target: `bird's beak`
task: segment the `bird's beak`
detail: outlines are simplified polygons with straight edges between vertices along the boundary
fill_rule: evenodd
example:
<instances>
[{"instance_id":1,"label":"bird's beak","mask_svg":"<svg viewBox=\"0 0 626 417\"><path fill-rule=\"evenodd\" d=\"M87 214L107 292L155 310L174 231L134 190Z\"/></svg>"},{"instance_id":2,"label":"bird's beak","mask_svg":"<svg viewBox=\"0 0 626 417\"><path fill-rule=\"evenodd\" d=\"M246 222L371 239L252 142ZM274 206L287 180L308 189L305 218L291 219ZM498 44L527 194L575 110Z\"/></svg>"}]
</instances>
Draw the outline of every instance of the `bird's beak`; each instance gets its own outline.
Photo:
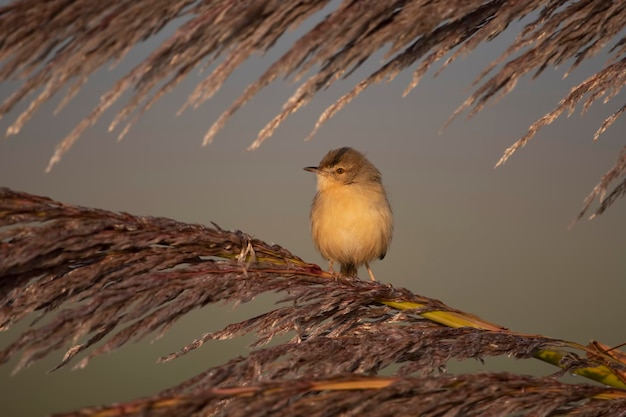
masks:
<instances>
[{"instance_id":1,"label":"bird's beak","mask_svg":"<svg viewBox=\"0 0 626 417\"><path fill-rule=\"evenodd\" d=\"M308 167L302 168L306 171L311 172L316 174L321 172L322 171L318 167L310 166L312 167Z\"/></svg>"}]
</instances>

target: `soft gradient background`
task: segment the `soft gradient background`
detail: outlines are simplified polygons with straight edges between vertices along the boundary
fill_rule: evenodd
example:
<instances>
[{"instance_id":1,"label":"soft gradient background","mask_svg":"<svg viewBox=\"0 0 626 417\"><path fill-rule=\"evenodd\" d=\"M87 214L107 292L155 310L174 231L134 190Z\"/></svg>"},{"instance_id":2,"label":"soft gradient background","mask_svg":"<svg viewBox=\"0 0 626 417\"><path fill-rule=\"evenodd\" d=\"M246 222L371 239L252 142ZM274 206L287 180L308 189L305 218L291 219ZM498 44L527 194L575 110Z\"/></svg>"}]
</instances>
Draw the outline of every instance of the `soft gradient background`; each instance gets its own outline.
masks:
<instances>
[{"instance_id":1,"label":"soft gradient background","mask_svg":"<svg viewBox=\"0 0 626 417\"><path fill-rule=\"evenodd\" d=\"M375 68L383 54L367 63L345 82L339 82L290 119L257 152L244 151L297 86L281 81L270 86L239 112L209 147L200 146L205 131L226 106L303 32L292 32L266 56L253 58L233 76L210 103L176 118L175 114L201 76L195 74L146 114L121 143L105 130L114 113L110 110L101 122L86 133L49 175L43 172L56 144L97 104L100 95L163 39L164 35L137 48L119 67L97 73L73 102L57 116L52 115L56 101L45 105L17 136L0 142L0 185L69 203L204 224L214 221L224 228L243 230L263 240L278 243L307 260L326 264L315 251L309 236L308 209L315 190L315 179L301 167L316 164L329 149L349 145L363 151L381 169L395 214L396 228L394 241L386 259L372 265L378 279L442 301L518 331L586 342L594 338L610 345L626 341L624 294L626 290L626 219L623 200L595 221L580 221L571 231L567 228L589 191L615 160L624 143L625 123L622 118L595 143L590 140L603 119L625 101L623 93L606 105L596 103L586 115L562 119L544 130L501 169L492 168L506 147L526 132L528 125L553 108L573 84L583 80L607 60L605 54L583 65L563 82L564 69L549 70L535 81L525 78L512 93L471 120L460 118L438 135L440 127L469 94L471 82L485 66L505 49L520 25L451 66L435 79L432 70L407 98L401 96L412 75L406 72L389 84L370 88L325 126L311 142L303 142L322 110ZM15 360L0 367L0 416L36 416L92 405L123 401L157 392L246 351L250 339L211 343L172 363L157 366L154 360L183 346L202 334L272 307L273 298L268 296L241 307L215 306L190 314L159 341L130 344L117 353L93 360L85 370L71 371L69 367L47 374L65 352L59 352L12 377ZM517 369L548 374L556 369L528 360ZM8 345L25 326L0 334L0 347ZM0 85L0 98L6 98L15 85ZM4 131L24 106L0 123ZM507 359L500 366L511 366Z\"/></svg>"}]
</instances>

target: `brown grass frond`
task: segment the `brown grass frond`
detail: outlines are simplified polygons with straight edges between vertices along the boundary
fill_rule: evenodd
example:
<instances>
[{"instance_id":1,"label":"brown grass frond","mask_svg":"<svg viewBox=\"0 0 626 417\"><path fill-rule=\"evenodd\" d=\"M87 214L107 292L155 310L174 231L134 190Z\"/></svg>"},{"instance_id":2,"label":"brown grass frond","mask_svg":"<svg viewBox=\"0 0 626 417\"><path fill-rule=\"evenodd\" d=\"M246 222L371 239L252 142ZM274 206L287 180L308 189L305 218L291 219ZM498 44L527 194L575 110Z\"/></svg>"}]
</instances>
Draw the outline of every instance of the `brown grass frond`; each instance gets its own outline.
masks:
<instances>
[{"instance_id":1,"label":"brown grass frond","mask_svg":"<svg viewBox=\"0 0 626 417\"><path fill-rule=\"evenodd\" d=\"M216 302L245 303L266 292L284 296L277 308L203 336L160 360L168 362L212 340L232 339L248 334L256 335L250 354L209 369L153 397L111 407L80 410L75 415L187 415L192 409L204 416L216 411L228 415L239 406L255 414L283 409L268 406L270 400L295 413L310 402L333 409L339 391L344 391L342 403L346 410L363 410L358 404L380 401L368 412L375 416L384 402L398 413L419 403L422 415L439 415L442 409L457 410L455 415L505 415L513 409L532 415L539 410L550 410L551 415L612 410L625 412L626 354L596 342L587 347L571 342L540 336L515 333L435 300L378 282L332 278L330 274L275 245L269 245L242 232L182 223L162 218L142 217L64 204L45 198L0 188L0 328L7 329L35 311L40 317L16 340L0 352L0 364L20 356L15 372L59 349L68 349L58 368L76 360L78 367L86 366L90 359L156 332L162 334L188 312ZM438 375L450 360L479 359L503 355L519 359L538 358L559 367L559 372L549 377L536 378L496 373L454 376ZM568 385L556 381L565 372L586 376L618 390L584 384ZM264 345L278 335L292 335L291 340L270 347ZM393 379L380 379L376 375L395 366Z\"/></svg>"},{"instance_id":2,"label":"brown grass frond","mask_svg":"<svg viewBox=\"0 0 626 417\"><path fill-rule=\"evenodd\" d=\"M626 57L620 61L609 66L603 70L592 76L571 90L567 97L565 97L553 111L547 114L533 124L529 129L526 135L521 138L506 150L501 158L496 165L496 167L501 165L506 162L511 155L518 149L524 146L535 136L539 129L550 124L566 111L570 114L573 113L578 103L582 102L585 96L590 95L585 101L582 112L585 112L591 104L604 95L608 100L617 93L614 83L621 84L626 84ZM608 126L614 122L613 117L609 117L603 124L600 130L604 131ZM624 110L620 110L614 114L619 115ZM599 133L597 132L594 139L599 138Z\"/></svg>"},{"instance_id":3,"label":"brown grass frond","mask_svg":"<svg viewBox=\"0 0 626 417\"><path fill-rule=\"evenodd\" d=\"M597 215L601 214L619 198L626 195L626 147L624 147L617 162L602 178L589 195L585 198L583 207L578 215L577 220L583 217L595 199L600 200L600 205L595 212L590 218L592 219ZM612 182L619 180L619 178L623 178L622 182L615 187L607 196L607 189Z\"/></svg>"},{"instance_id":4,"label":"brown grass frond","mask_svg":"<svg viewBox=\"0 0 626 417\"><path fill-rule=\"evenodd\" d=\"M506 150L498 165L527 143L541 128L582 102L584 111L601 97L607 102L621 91L626 81L626 38L620 35L626 27L626 0L603 1L583 0L527 0L523 1L483 0L398 0L379 2L344 0L306 32L223 112L207 131L203 143L210 143L233 114L266 86L280 76L297 81L311 72L274 118L265 125L249 148L254 149L274 133L285 119L339 79L347 77L378 51L387 50L381 66L322 113L309 137L315 134L322 125L370 85L389 79L417 64L405 93L416 87L421 78L438 61L449 55L439 71L463 55L504 32L513 23L525 17L530 20L502 56L486 67L476 81L477 89L457 110L453 117L468 109L470 117L514 89L520 79L530 73L535 78L547 68L570 63L568 73L607 47L613 58L562 100L556 109L533 124L527 134ZM262 0L243 2L216 0L128 0L97 4L88 0L51 0L42 5L33 0L16 0L0 9L0 82L12 79L21 80L17 90L0 105L0 117L5 116L21 102L31 102L8 128L8 135L17 134L40 106L69 85L59 107L63 107L80 89L97 69L120 61L139 43L153 36L170 23L180 21L178 29L144 60L119 80L101 99L99 104L59 144L48 165L49 171L88 128L128 90L132 91L130 99L114 117L110 127L111 131L123 123L119 137L124 136L139 117L196 68L206 70L209 63L218 62L217 67L198 84L181 110L198 106L213 96L234 71L254 54L267 52L289 30L312 18L331 4L328 0L285 2ZM596 134L596 138L624 113L623 106L604 121ZM618 186L611 195L622 196ZM602 203L597 215L609 206Z\"/></svg>"},{"instance_id":5,"label":"brown grass frond","mask_svg":"<svg viewBox=\"0 0 626 417\"><path fill-rule=\"evenodd\" d=\"M564 384L550 378L539 378L503 373L479 373L468 375L447 375L383 378L379 377L337 376L321 379L308 377L242 386L203 387L186 394L165 395L107 407L89 408L66 414L59 414L58 417L97 417L163 415L183 415L274 416L310 416L355 415L390 416L419 415L426 417L443 416L537 416L618 416L626 410L626 396L623 391L596 386ZM598 400L605 397L611 400Z\"/></svg>"}]
</instances>

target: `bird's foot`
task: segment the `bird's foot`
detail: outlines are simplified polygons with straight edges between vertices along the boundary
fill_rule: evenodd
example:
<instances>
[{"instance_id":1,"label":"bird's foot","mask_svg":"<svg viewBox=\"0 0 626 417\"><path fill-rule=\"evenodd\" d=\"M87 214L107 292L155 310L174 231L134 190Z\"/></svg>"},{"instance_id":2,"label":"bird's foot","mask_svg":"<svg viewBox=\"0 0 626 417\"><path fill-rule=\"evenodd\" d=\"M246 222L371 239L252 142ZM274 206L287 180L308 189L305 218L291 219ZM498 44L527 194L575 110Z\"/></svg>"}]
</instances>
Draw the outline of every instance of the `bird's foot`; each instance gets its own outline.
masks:
<instances>
[{"instance_id":1,"label":"bird's foot","mask_svg":"<svg viewBox=\"0 0 626 417\"><path fill-rule=\"evenodd\" d=\"M334 265L333 261L329 261L329 268L328 272L331 274L332 278L332 279L337 280L343 278L342 274L334 270Z\"/></svg>"},{"instance_id":2,"label":"bird's foot","mask_svg":"<svg viewBox=\"0 0 626 417\"><path fill-rule=\"evenodd\" d=\"M376 280L372 271L369 265L370 264L366 262L365 265L370 277L371 281L376 281Z\"/></svg>"}]
</instances>

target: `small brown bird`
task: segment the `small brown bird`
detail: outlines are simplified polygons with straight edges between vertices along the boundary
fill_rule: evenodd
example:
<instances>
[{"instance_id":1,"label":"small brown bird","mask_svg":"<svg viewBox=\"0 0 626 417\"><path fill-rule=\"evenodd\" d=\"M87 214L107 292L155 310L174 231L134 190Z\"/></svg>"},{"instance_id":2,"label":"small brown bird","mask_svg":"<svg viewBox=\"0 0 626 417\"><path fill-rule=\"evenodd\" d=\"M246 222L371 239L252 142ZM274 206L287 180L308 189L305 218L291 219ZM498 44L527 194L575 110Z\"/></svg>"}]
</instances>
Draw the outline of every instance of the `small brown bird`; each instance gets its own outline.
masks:
<instances>
[{"instance_id":1,"label":"small brown bird","mask_svg":"<svg viewBox=\"0 0 626 417\"><path fill-rule=\"evenodd\" d=\"M310 215L313 241L321 255L329 261L330 272L334 273L333 265L335 261L341 264L340 274L344 276L355 276L360 265L365 265L372 281L375 280L369 264L375 258L383 259L391 242L393 231L393 215L383 186L381 172L361 153L349 147L344 147L339 149L331 150L321 161L318 167L307 167L303 169L317 174L317 192L313 201Z\"/></svg>"}]
</instances>

